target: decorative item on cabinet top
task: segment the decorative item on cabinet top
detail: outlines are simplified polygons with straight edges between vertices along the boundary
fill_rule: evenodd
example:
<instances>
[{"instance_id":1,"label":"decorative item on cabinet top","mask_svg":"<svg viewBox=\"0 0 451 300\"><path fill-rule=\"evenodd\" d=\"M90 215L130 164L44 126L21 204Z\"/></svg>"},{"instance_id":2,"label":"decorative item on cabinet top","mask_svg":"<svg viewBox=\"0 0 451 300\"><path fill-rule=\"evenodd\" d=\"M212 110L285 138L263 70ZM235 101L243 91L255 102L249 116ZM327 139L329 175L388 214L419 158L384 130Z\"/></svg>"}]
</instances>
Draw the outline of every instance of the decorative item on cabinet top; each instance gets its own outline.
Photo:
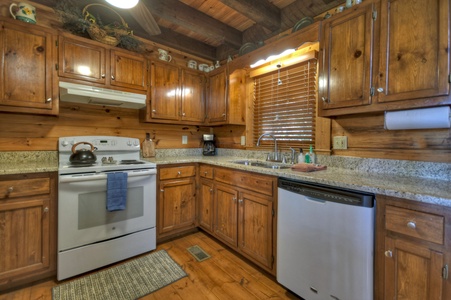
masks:
<instances>
[{"instance_id":1,"label":"decorative item on cabinet top","mask_svg":"<svg viewBox=\"0 0 451 300\"><path fill-rule=\"evenodd\" d=\"M82 10L74 0L65 0L63 1L57 1L54 9L61 20L63 24L63 28L76 35L86 37L86 32L94 40L111 46L115 46L136 52L144 52L143 43L133 36L133 32L121 16L113 9L105 5L95 3L86 5ZM111 16L117 17L119 22L116 20L109 24L103 24L102 19L111 19Z\"/></svg>"}]
</instances>

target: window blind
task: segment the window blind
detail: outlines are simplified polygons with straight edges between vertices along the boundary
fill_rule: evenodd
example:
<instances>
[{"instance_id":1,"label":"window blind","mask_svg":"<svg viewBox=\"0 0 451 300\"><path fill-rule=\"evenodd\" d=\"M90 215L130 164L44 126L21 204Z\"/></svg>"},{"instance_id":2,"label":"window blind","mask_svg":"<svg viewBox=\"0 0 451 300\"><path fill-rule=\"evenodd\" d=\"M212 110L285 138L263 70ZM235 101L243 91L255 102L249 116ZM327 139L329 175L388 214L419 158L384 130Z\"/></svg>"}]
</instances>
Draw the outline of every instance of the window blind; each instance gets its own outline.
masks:
<instances>
[{"instance_id":1,"label":"window blind","mask_svg":"<svg viewBox=\"0 0 451 300\"><path fill-rule=\"evenodd\" d=\"M287 149L291 147L297 150L300 148L308 148L310 144L315 144L315 124L316 108L317 86L317 59L311 59L258 77L254 78L253 110L254 114L253 127L253 144L256 145L257 141L261 134L268 133L274 136L277 140L280 149ZM273 149L274 143L272 139L264 136L260 142L260 148L268 149Z\"/></svg>"}]
</instances>

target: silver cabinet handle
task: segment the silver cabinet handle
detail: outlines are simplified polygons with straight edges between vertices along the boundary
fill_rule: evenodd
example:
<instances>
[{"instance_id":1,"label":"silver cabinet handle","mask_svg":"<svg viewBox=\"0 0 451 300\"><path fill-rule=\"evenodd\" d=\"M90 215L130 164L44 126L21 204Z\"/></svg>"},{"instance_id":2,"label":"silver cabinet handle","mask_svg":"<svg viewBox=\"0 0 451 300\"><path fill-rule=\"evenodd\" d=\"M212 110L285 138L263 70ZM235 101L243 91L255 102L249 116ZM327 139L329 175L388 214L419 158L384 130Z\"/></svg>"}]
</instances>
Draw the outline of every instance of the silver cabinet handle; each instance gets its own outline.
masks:
<instances>
[{"instance_id":1,"label":"silver cabinet handle","mask_svg":"<svg viewBox=\"0 0 451 300\"><path fill-rule=\"evenodd\" d=\"M181 175L181 171L179 171L178 170L177 175Z\"/></svg>"},{"instance_id":2,"label":"silver cabinet handle","mask_svg":"<svg viewBox=\"0 0 451 300\"><path fill-rule=\"evenodd\" d=\"M235 202L238 200L236 199L238 198L234 197L231 199Z\"/></svg>"},{"instance_id":3,"label":"silver cabinet handle","mask_svg":"<svg viewBox=\"0 0 451 300\"><path fill-rule=\"evenodd\" d=\"M186 114L184 113L182 113L182 116L186 116Z\"/></svg>"},{"instance_id":4,"label":"silver cabinet handle","mask_svg":"<svg viewBox=\"0 0 451 300\"><path fill-rule=\"evenodd\" d=\"M392 256L392 251L390 250L386 250L388 251L384 251L386 252L384 253L386 257L391 258Z\"/></svg>"},{"instance_id":5,"label":"silver cabinet handle","mask_svg":"<svg viewBox=\"0 0 451 300\"><path fill-rule=\"evenodd\" d=\"M242 204L243 203L243 199L239 199L239 203Z\"/></svg>"},{"instance_id":6,"label":"silver cabinet handle","mask_svg":"<svg viewBox=\"0 0 451 300\"><path fill-rule=\"evenodd\" d=\"M44 207L43 212L46 213L50 210L49 209L48 207Z\"/></svg>"},{"instance_id":7,"label":"silver cabinet handle","mask_svg":"<svg viewBox=\"0 0 451 300\"><path fill-rule=\"evenodd\" d=\"M7 189L7 193L10 193L14 191L14 190L13 186L11 186Z\"/></svg>"},{"instance_id":8,"label":"silver cabinet handle","mask_svg":"<svg viewBox=\"0 0 451 300\"><path fill-rule=\"evenodd\" d=\"M154 109L151 111L154 113L156 113L156 110Z\"/></svg>"},{"instance_id":9,"label":"silver cabinet handle","mask_svg":"<svg viewBox=\"0 0 451 300\"><path fill-rule=\"evenodd\" d=\"M115 80L115 79L114 75L111 75L111 80Z\"/></svg>"},{"instance_id":10,"label":"silver cabinet handle","mask_svg":"<svg viewBox=\"0 0 451 300\"><path fill-rule=\"evenodd\" d=\"M382 87L378 87L380 88L377 88L377 91L381 93L382 92L384 92L384 89Z\"/></svg>"},{"instance_id":11,"label":"silver cabinet handle","mask_svg":"<svg viewBox=\"0 0 451 300\"><path fill-rule=\"evenodd\" d=\"M160 189L160 192L164 192L164 189Z\"/></svg>"},{"instance_id":12,"label":"silver cabinet handle","mask_svg":"<svg viewBox=\"0 0 451 300\"><path fill-rule=\"evenodd\" d=\"M107 76L105 74L101 74L101 78L105 78Z\"/></svg>"},{"instance_id":13,"label":"silver cabinet handle","mask_svg":"<svg viewBox=\"0 0 451 300\"><path fill-rule=\"evenodd\" d=\"M52 101L52 98L47 98L46 101L47 103Z\"/></svg>"},{"instance_id":14,"label":"silver cabinet handle","mask_svg":"<svg viewBox=\"0 0 451 300\"><path fill-rule=\"evenodd\" d=\"M206 170L204 173L205 177L208 173Z\"/></svg>"},{"instance_id":15,"label":"silver cabinet handle","mask_svg":"<svg viewBox=\"0 0 451 300\"><path fill-rule=\"evenodd\" d=\"M407 223L407 227L411 229L416 229L416 223L412 221L411 221Z\"/></svg>"}]
</instances>

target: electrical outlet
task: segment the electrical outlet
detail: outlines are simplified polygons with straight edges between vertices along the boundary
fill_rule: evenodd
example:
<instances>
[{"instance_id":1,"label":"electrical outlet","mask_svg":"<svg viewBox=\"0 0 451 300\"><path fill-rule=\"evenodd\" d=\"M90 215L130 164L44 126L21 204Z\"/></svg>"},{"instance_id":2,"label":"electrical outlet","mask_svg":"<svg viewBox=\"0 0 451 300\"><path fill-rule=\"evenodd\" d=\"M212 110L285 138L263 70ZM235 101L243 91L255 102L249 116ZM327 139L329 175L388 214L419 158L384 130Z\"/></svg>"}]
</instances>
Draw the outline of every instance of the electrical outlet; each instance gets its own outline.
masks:
<instances>
[{"instance_id":1,"label":"electrical outlet","mask_svg":"<svg viewBox=\"0 0 451 300\"><path fill-rule=\"evenodd\" d=\"M188 136L182 136L182 144L187 144L188 142Z\"/></svg>"},{"instance_id":2,"label":"electrical outlet","mask_svg":"<svg viewBox=\"0 0 451 300\"><path fill-rule=\"evenodd\" d=\"M347 136L336 136L334 137L333 138L333 149L347 149Z\"/></svg>"},{"instance_id":3,"label":"electrical outlet","mask_svg":"<svg viewBox=\"0 0 451 300\"><path fill-rule=\"evenodd\" d=\"M241 145L244 146L246 145L246 137L245 136L241 136Z\"/></svg>"}]
</instances>

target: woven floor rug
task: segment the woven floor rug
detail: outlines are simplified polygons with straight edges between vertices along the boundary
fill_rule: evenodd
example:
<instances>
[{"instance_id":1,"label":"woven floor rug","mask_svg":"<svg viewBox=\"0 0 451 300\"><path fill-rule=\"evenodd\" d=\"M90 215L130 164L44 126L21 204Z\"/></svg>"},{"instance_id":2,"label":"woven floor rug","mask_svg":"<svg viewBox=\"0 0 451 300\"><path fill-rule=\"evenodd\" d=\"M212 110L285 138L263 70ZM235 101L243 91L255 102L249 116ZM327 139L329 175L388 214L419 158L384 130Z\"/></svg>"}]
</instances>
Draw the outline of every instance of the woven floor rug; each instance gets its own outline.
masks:
<instances>
[{"instance_id":1,"label":"woven floor rug","mask_svg":"<svg viewBox=\"0 0 451 300\"><path fill-rule=\"evenodd\" d=\"M181 267L175 262L172 259L164 249L150 254L110 268L64 283L52 289L52 300L117 300L121 299L126 300L136 299L151 293L180 279L187 275Z\"/></svg>"}]
</instances>

